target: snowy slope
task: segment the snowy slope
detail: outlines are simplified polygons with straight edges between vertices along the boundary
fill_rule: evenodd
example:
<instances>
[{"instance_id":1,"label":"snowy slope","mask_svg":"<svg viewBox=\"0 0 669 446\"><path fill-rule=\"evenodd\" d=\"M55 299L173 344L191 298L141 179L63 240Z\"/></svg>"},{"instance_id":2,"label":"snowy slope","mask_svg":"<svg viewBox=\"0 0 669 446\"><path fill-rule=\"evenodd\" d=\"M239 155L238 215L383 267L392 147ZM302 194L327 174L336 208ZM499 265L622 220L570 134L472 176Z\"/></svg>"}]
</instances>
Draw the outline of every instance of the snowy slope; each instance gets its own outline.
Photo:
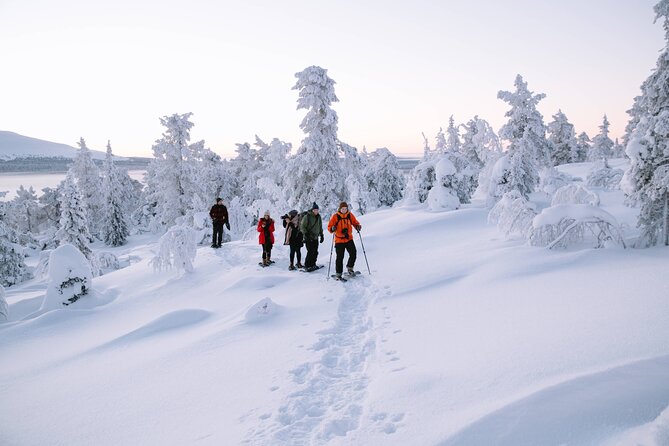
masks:
<instances>
[{"instance_id":1,"label":"snowy slope","mask_svg":"<svg viewBox=\"0 0 669 446\"><path fill-rule=\"evenodd\" d=\"M25 136L15 133L7 131L0 131L0 160L9 160L17 158L30 157L55 157L74 158L78 149L69 145L51 142ZM104 159L106 152L91 150L91 154L94 159Z\"/></svg>"},{"instance_id":2,"label":"snowy slope","mask_svg":"<svg viewBox=\"0 0 669 446\"><path fill-rule=\"evenodd\" d=\"M193 274L155 274L147 265L156 246L153 237L136 237L129 246L114 250L132 262L131 266L93 280L94 295L67 308L37 315L46 284L35 280L7 290L11 321L0 326L0 444L116 445L121 444L271 444L396 445L419 444L472 445L629 444L637 438L649 439L645 444L667 444L669 395L669 249L551 251L504 239L486 220L487 211L476 203L455 212L431 213L420 207L399 207L362 216L364 243L372 273L343 283L326 280L326 268L314 273L288 272L287 249L275 245L275 266L263 269L256 265L262 252L255 239L227 243L219 250L200 247ZM623 221L620 192L611 192L606 209ZM356 268L367 273L360 240L356 239L359 255ZM328 264L330 240L321 245L320 263Z\"/></svg>"}]
</instances>

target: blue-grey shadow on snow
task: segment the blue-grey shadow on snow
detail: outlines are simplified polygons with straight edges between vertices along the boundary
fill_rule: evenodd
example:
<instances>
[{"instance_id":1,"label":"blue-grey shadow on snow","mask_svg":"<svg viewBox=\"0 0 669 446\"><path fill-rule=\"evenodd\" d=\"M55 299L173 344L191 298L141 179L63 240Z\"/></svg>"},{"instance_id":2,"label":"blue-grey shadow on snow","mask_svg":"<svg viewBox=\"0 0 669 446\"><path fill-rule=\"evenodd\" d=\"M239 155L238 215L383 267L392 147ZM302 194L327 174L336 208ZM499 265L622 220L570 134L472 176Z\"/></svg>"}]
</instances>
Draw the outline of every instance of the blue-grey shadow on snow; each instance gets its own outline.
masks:
<instances>
[{"instance_id":1,"label":"blue-grey shadow on snow","mask_svg":"<svg viewBox=\"0 0 669 446\"><path fill-rule=\"evenodd\" d=\"M511 445L515 446L532 445L596 445L622 431L651 422L669 405L669 355L631 364L595 374L579 378L548 388L498 410L475 422L439 445L443 446L472 445Z\"/></svg>"}]
</instances>

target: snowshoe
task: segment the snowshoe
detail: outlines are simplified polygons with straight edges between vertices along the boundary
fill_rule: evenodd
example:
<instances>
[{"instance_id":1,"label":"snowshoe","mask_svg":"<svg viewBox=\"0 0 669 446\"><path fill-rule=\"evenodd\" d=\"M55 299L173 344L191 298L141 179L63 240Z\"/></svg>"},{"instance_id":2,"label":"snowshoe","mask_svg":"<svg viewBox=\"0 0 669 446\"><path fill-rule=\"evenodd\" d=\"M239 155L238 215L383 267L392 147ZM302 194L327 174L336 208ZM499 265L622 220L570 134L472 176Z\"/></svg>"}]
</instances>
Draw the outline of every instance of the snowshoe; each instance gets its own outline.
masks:
<instances>
[{"instance_id":1,"label":"snowshoe","mask_svg":"<svg viewBox=\"0 0 669 446\"><path fill-rule=\"evenodd\" d=\"M350 270L348 271L347 272L347 276L352 277L353 277L363 274L359 271Z\"/></svg>"},{"instance_id":2,"label":"snowshoe","mask_svg":"<svg viewBox=\"0 0 669 446\"><path fill-rule=\"evenodd\" d=\"M310 267L306 267L301 271L306 272L312 272L324 267L324 265L315 265Z\"/></svg>"},{"instance_id":3,"label":"snowshoe","mask_svg":"<svg viewBox=\"0 0 669 446\"><path fill-rule=\"evenodd\" d=\"M332 273L331 277L336 280L339 281L343 282L347 282L347 279L342 277L341 275L333 274Z\"/></svg>"}]
</instances>

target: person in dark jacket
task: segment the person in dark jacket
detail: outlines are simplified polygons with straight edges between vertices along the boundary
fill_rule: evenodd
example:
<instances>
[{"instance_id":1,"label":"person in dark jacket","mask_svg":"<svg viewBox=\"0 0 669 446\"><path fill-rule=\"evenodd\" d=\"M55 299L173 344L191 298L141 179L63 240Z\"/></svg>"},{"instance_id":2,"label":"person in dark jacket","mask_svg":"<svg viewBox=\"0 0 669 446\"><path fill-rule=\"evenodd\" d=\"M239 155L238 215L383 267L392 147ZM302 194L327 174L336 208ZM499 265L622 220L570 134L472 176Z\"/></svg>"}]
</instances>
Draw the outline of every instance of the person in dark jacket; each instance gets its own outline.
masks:
<instances>
[{"instance_id":1,"label":"person in dark jacket","mask_svg":"<svg viewBox=\"0 0 669 446\"><path fill-rule=\"evenodd\" d=\"M270 218L270 214L269 211L265 211L263 218L259 219L257 229L259 233L259 242L263 248L262 260L261 265L264 266L268 266L272 263L271 258L271 252L274 242L274 220Z\"/></svg>"},{"instance_id":2,"label":"person in dark jacket","mask_svg":"<svg viewBox=\"0 0 669 446\"><path fill-rule=\"evenodd\" d=\"M304 238L307 252L304 265L304 270L310 272L318 269L316 263L318 255L318 242L323 243L324 239L322 223L322 219L319 213L319 206L314 202L310 211L307 212L302 219L300 224L300 228Z\"/></svg>"},{"instance_id":3,"label":"person in dark jacket","mask_svg":"<svg viewBox=\"0 0 669 446\"><path fill-rule=\"evenodd\" d=\"M213 227L212 248L220 248L222 242L223 228L224 224L230 231L230 225L228 219L228 212L226 206L224 206L222 198L217 198L216 203L211 209L209 214L212 220Z\"/></svg>"},{"instance_id":4,"label":"person in dark jacket","mask_svg":"<svg viewBox=\"0 0 669 446\"><path fill-rule=\"evenodd\" d=\"M284 245L289 245L290 249L290 260L289 271L304 267L301 263L301 248L303 245L303 236L300 230L299 221L300 219L297 210L291 210L289 213L283 216L283 227L286 228ZM294 263L295 256L297 259L297 268Z\"/></svg>"}]
</instances>

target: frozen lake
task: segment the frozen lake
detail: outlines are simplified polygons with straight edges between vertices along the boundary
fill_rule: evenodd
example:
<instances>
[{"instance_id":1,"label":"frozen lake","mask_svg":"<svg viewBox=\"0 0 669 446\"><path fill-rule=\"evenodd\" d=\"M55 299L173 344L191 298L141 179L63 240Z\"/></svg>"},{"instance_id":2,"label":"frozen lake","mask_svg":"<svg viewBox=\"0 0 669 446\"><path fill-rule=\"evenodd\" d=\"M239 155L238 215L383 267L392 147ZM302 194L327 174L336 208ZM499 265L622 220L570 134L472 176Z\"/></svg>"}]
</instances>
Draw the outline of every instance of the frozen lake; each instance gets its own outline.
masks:
<instances>
[{"instance_id":1,"label":"frozen lake","mask_svg":"<svg viewBox=\"0 0 669 446\"><path fill-rule=\"evenodd\" d=\"M0 192L9 191L3 201L10 200L16 196L16 191L21 184L26 188L32 186L38 196L42 194L41 189L47 187L55 187L64 179L66 174L64 172L58 173L0 173ZM146 171L144 170L130 170L128 172L131 178L143 182L143 177Z\"/></svg>"}]
</instances>

